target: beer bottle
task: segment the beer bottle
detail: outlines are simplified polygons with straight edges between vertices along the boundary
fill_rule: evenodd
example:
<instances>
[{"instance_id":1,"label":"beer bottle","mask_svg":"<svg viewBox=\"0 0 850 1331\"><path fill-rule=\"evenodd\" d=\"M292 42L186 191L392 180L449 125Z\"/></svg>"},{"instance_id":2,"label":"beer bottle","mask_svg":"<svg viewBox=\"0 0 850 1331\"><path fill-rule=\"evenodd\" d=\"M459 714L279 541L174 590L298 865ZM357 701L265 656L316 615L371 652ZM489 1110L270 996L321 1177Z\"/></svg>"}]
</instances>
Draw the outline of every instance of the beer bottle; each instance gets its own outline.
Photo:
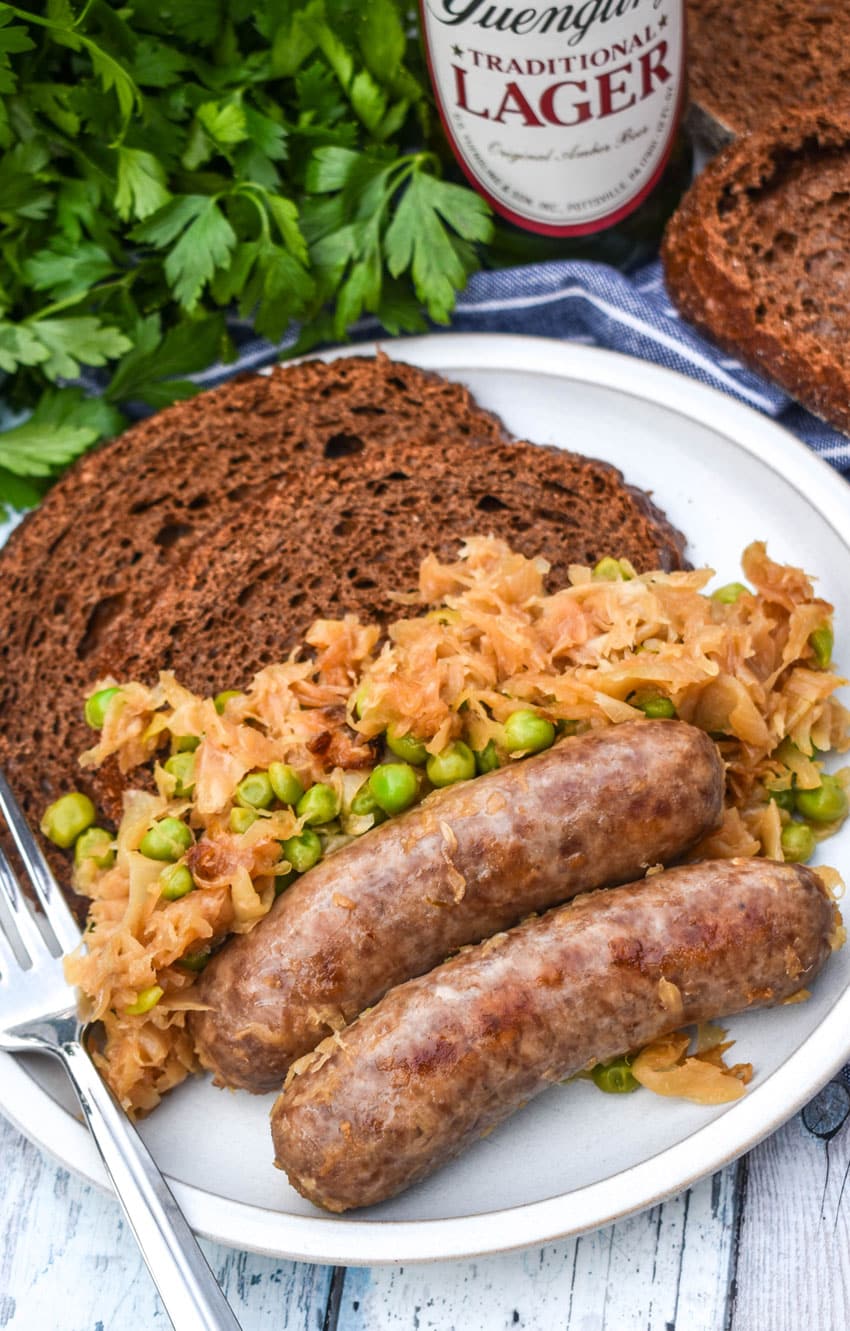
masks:
<instances>
[{"instance_id":1,"label":"beer bottle","mask_svg":"<svg viewBox=\"0 0 850 1331\"><path fill-rule=\"evenodd\" d=\"M494 209L497 233L488 258L498 265L561 257L591 258L626 268L649 256L690 177L690 149L680 126L685 100L685 0L579 0L575 3L548 4L537 0L420 0L423 42L445 141L462 173Z\"/></svg>"}]
</instances>

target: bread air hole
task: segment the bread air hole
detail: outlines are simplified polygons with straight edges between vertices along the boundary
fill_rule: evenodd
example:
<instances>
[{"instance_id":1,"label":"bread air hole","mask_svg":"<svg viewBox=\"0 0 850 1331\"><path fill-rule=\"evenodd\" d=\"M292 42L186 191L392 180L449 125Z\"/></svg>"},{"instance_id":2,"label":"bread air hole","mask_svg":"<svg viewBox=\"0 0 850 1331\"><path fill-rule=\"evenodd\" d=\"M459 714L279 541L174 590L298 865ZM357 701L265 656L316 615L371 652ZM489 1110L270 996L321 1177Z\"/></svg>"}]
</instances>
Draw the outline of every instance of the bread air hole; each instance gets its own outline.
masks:
<instances>
[{"instance_id":1,"label":"bread air hole","mask_svg":"<svg viewBox=\"0 0 850 1331\"><path fill-rule=\"evenodd\" d=\"M153 538L155 544L164 549L169 549L186 536L193 534L194 529L191 524L172 522L162 526Z\"/></svg>"},{"instance_id":2,"label":"bread air hole","mask_svg":"<svg viewBox=\"0 0 850 1331\"><path fill-rule=\"evenodd\" d=\"M85 659L98 647L105 632L123 608L125 598L123 593L102 598L94 605L88 616L84 633L77 646L76 653L78 659Z\"/></svg>"},{"instance_id":3,"label":"bread air hole","mask_svg":"<svg viewBox=\"0 0 850 1331\"><path fill-rule=\"evenodd\" d=\"M509 506L496 496L489 494L485 494L476 502L476 508L483 512L493 512L507 510Z\"/></svg>"},{"instance_id":4,"label":"bread air hole","mask_svg":"<svg viewBox=\"0 0 850 1331\"><path fill-rule=\"evenodd\" d=\"M335 459L356 454L364 451L365 446L363 441L359 436L344 432L340 432L329 437L324 446L324 456L329 459Z\"/></svg>"}]
</instances>

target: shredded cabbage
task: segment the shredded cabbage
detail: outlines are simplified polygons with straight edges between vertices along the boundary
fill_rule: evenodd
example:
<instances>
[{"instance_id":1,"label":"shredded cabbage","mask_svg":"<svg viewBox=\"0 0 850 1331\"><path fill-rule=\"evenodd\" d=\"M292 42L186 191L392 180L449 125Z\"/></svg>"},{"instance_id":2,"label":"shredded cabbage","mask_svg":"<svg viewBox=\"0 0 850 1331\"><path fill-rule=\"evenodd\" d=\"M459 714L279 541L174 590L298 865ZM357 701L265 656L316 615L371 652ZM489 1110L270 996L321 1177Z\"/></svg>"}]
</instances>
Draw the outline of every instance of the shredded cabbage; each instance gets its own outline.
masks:
<instances>
[{"instance_id":1,"label":"shredded cabbage","mask_svg":"<svg viewBox=\"0 0 850 1331\"><path fill-rule=\"evenodd\" d=\"M290 868L280 844L303 828L289 807L262 810L248 831L233 833L228 822L238 784L245 775L279 761L291 764L305 787L320 779L334 786L341 801L340 817L321 831L325 854L373 827L374 815L353 814L350 803L380 755L387 727L425 742L431 754L459 738L480 753L492 741L502 762L514 760L502 745L502 725L516 708L536 710L566 734L639 718L648 698L668 699L678 716L712 733L727 767L727 808L722 828L696 848L694 858L763 854L782 859L781 835L790 815L769 794L819 785L822 750L850 748L847 712L834 696L843 679L818 665L808 638L816 629L831 626L832 606L816 596L807 573L769 560L763 543L749 545L741 563L754 592L728 605L706 594L712 570L637 574L626 564L622 581L600 581L588 567L571 567L568 587L545 593L546 561L525 558L497 539L476 537L466 542L456 563L423 560L417 604L398 596L405 613L383 631L350 617L315 622L301 650L259 672L219 715L212 699L196 696L165 671L153 687L109 678L98 686L121 684L96 745L80 758L90 768L116 754L122 772L152 768L158 794L128 791L113 867L94 871L89 860L76 873L76 887L92 898L84 947L66 961L69 980L80 987L89 1013L105 1024L100 1066L128 1111L143 1112L197 1066L185 1018L197 972L188 968L232 933L248 931L269 909ZM153 820L166 815L188 819L196 841L185 857L197 887L176 901L160 896L160 864L139 854L139 842ZM664 1064L658 1051L635 1062L645 1083L663 1094L692 1094L714 1076L703 1055ZM175 799L176 784L161 765L179 738L198 737L191 796ZM164 994L148 1012L127 1013L156 984ZM455 894L461 897L466 885L459 874Z\"/></svg>"}]
</instances>

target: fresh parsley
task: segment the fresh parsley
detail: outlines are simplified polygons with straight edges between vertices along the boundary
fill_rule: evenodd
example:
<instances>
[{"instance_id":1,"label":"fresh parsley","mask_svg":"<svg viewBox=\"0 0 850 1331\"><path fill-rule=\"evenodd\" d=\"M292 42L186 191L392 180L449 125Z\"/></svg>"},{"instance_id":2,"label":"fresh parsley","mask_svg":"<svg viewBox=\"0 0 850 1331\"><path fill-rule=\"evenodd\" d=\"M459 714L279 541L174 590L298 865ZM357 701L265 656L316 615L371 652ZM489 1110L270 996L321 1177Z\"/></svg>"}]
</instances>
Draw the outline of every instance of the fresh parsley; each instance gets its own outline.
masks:
<instances>
[{"instance_id":1,"label":"fresh parsley","mask_svg":"<svg viewBox=\"0 0 850 1331\"><path fill-rule=\"evenodd\" d=\"M95 442L114 433L139 409L159 408L196 390L189 376L232 354L225 318L232 311L274 340L294 321L302 329L297 350L339 337L366 311L391 332L420 330L427 316L443 323L492 234L488 208L472 190L446 180L434 145L435 115L416 37L415 14L404 0L264 0L132 0L119 7L105 0L30 0L0 6L0 372L5 400L30 419L0 434L0 507L33 504L54 475Z\"/></svg>"}]
</instances>

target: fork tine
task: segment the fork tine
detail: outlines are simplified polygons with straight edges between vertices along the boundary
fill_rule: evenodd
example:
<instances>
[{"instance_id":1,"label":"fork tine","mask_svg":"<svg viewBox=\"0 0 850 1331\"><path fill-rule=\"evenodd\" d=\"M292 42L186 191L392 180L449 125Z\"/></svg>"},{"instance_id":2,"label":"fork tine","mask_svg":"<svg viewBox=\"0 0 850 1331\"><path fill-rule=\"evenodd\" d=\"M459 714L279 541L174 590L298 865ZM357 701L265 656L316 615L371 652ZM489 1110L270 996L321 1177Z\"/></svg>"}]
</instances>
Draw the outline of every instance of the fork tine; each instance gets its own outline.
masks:
<instances>
[{"instance_id":1,"label":"fork tine","mask_svg":"<svg viewBox=\"0 0 850 1331\"><path fill-rule=\"evenodd\" d=\"M20 971L21 967L14 953L11 943L7 937L3 921L0 919L0 987L14 974ZM1 849L0 849L0 878L10 869ZM4 899L6 894L2 892Z\"/></svg>"},{"instance_id":2,"label":"fork tine","mask_svg":"<svg viewBox=\"0 0 850 1331\"><path fill-rule=\"evenodd\" d=\"M22 948L33 966L49 954L48 948L24 899L16 877L6 856L0 848L0 888L11 918L12 927L16 930Z\"/></svg>"},{"instance_id":3,"label":"fork tine","mask_svg":"<svg viewBox=\"0 0 850 1331\"><path fill-rule=\"evenodd\" d=\"M4 775L0 771L0 811L8 826L30 881L50 926L63 952L68 952L74 949L80 941L80 931L64 899L53 875L13 795Z\"/></svg>"}]
</instances>

